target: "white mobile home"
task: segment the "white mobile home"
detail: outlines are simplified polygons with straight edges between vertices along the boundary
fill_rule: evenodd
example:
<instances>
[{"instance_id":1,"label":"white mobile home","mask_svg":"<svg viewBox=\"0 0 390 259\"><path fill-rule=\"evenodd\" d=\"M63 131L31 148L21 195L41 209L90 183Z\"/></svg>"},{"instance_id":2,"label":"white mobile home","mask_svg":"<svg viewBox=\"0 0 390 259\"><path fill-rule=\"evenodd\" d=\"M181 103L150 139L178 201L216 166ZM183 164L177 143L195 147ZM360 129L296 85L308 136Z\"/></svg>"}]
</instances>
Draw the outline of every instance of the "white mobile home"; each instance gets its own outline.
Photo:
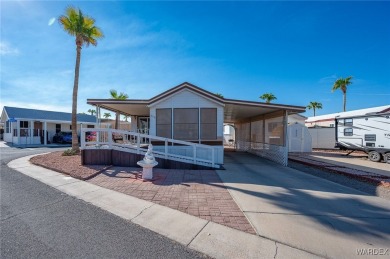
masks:
<instances>
[{"instance_id":1,"label":"white mobile home","mask_svg":"<svg viewBox=\"0 0 390 259\"><path fill-rule=\"evenodd\" d=\"M51 143L55 134L61 131L71 131L71 113L60 112L32 109L4 106L1 116L1 122L5 123L4 141L16 145L45 145ZM77 114L77 121L78 133L82 127L88 128L95 128L97 125L95 116L81 114Z\"/></svg>"},{"instance_id":2,"label":"white mobile home","mask_svg":"<svg viewBox=\"0 0 390 259\"><path fill-rule=\"evenodd\" d=\"M175 147L183 149L184 143L192 143L193 146L188 145L187 155L192 156L195 162L199 154L196 148L201 145L213 147L215 156L212 163L223 164L224 149L223 145L224 135L224 124L234 125L236 150L247 151L268 158L282 164L287 165L287 121L288 115L306 111L305 107L228 99L223 98L189 83L183 83L164 92L150 99L142 100L87 99L87 103L113 112L117 112L131 117L133 132L147 133L151 136L163 138L168 142L172 139L183 142ZM174 148L165 146L165 156L169 157L168 151ZM155 148L163 150L163 145Z\"/></svg>"}]
</instances>

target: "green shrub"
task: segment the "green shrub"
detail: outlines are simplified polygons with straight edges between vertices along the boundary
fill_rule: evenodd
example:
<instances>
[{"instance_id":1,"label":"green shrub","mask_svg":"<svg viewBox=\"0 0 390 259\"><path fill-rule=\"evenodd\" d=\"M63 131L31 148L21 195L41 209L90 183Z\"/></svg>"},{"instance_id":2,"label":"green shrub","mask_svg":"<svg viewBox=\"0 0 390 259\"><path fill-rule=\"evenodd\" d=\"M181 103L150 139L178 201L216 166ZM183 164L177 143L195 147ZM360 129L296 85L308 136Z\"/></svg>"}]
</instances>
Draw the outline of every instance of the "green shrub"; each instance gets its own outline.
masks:
<instances>
[{"instance_id":1,"label":"green shrub","mask_svg":"<svg viewBox=\"0 0 390 259\"><path fill-rule=\"evenodd\" d=\"M62 155L63 156L70 156L77 155L78 153L78 152L72 149L68 149L64 151Z\"/></svg>"}]
</instances>

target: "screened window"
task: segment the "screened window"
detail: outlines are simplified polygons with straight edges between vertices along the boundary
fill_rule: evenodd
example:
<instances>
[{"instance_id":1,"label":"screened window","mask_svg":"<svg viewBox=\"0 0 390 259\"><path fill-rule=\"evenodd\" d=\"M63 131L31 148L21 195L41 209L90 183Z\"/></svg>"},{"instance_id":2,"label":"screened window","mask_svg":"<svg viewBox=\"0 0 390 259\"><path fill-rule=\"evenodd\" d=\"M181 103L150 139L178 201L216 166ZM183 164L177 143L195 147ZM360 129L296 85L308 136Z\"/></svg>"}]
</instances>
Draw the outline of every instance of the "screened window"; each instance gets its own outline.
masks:
<instances>
[{"instance_id":1,"label":"screened window","mask_svg":"<svg viewBox=\"0 0 390 259\"><path fill-rule=\"evenodd\" d=\"M344 119L344 125L347 126L352 126L353 124L353 119L351 118L349 119Z\"/></svg>"},{"instance_id":2,"label":"screened window","mask_svg":"<svg viewBox=\"0 0 390 259\"><path fill-rule=\"evenodd\" d=\"M157 109L156 112L156 135L161 137L172 138L172 110L170 109Z\"/></svg>"},{"instance_id":3,"label":"screened window","mask_svg":"<svg viewBox=\"0 0 390 259\"><path fill-rule=\"evenodd\" d=\"M173 110L174 112L173 134L173 138L181 140L199 140L199 109L196 108L180 109L177 108Z\"/></svg>"},{"instance_id":4,"label":"screened window","mask_svg":"<svg viewBox=\"0 0 390 259\"><path fill-rule=\"evenodd\" d=\"M213 140L217 139L217 109L215 108L202 108L200 109L201 115L201 119L200 117L201 122L200 126L201 134L201 139L204 140Z\"/></svg>"},{"instance_id":5,"label":"screened window","mask_svg":"<svg viewBox=\"0 0 390 259\"><path fill-rule=\"evenodd\" d=\"M353 129L351 128L345 128L344 131L344 136L353 136Z\"/></svg>"},{"instance_id":6,"label":"screened window","mask_svg":"<svg viewBox=\"0 0 390 259\"><path fill-rule=\"evenodd\" d=\"M56 133L60 132L61 130L61 124L56 124Z\"/></svg>"}]
</instances>

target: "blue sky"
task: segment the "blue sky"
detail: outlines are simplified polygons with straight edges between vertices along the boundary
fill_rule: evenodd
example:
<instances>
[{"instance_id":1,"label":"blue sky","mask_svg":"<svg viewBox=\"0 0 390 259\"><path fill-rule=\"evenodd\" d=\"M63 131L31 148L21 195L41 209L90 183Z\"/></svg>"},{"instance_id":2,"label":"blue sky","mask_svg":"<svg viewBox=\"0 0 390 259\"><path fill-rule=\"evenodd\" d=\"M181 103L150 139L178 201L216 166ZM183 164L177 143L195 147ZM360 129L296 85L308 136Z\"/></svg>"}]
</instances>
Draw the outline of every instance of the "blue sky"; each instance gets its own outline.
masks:
<instances>
[{"instance_id":1,"label":"blue sky","mask_svg":"<svg viewBox=\"0 0 390 259\"><path fill-rule=\"evenodd\" d=\"M317 115L342 111L342 91L330 92L334 82L338 77L354 76L353 84L349 86L347 94L347 110L359 109L390 104L390 2L308 2L262 2L167 2L91 1L69 2L1 1L1 99L0 108L6 105L11 106L46 109L70 112L75 60L75 40L63 31L57 22L51 24L50 20L64 13L66 7L71 4L96 19L96 25L102 29L105 35L96 48L91 46L82 50L78 105L78 112L85 112L92 107L86 104L86 98L108 98L110 88L129 94L129 98L149 98L185 81L189 82L212 92L222 93L226 98L260 101L259 95L271 91L277 98L276 103L305 106L311 101L321 102L324 109L317 111ZM311 116L313 111L308 111L304 115Z\"/></svg>"}]
</instances>

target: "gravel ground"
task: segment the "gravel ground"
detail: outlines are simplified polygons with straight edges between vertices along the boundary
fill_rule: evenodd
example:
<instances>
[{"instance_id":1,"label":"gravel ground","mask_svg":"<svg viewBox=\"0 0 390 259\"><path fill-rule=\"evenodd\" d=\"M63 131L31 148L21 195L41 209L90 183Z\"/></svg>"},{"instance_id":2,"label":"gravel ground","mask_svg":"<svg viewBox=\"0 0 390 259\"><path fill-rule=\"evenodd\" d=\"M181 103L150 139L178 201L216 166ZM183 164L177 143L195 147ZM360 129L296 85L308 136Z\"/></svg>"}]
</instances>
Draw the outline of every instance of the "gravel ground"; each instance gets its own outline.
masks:
<instances>
[{"instance_id":1,"label":"gravel ground","mask_svg":"<svg viewBox=\"0 0 390 259\"><path fill-rule=\"evenodd\" d=\"M30 162L36 165L59 172L65 174L72 176L74 178L84 180L88 179L92 177L103 170L107 169L110 165L91 165L85 166L81 165L81 155L67 156L62 156L63 151L58 151L60 152L55 152L47 154L41 155L36 156L30 159Z\"/></svg>"},{"instance_id":2,"label":"gravel ground","mask_svg":"<svg viewBox=\"0 0 390 259\"><path fill-rule=\"evenodd\" d=\"M364 182L343 175L337 174L316 168L306 165L291 161L289 161L287 166L309 174L346 186L363 192L368 194L377 196L385 199L390 200L390 188L380 186L376 186L372 184Z\"/></svg>"}]
</instances>

